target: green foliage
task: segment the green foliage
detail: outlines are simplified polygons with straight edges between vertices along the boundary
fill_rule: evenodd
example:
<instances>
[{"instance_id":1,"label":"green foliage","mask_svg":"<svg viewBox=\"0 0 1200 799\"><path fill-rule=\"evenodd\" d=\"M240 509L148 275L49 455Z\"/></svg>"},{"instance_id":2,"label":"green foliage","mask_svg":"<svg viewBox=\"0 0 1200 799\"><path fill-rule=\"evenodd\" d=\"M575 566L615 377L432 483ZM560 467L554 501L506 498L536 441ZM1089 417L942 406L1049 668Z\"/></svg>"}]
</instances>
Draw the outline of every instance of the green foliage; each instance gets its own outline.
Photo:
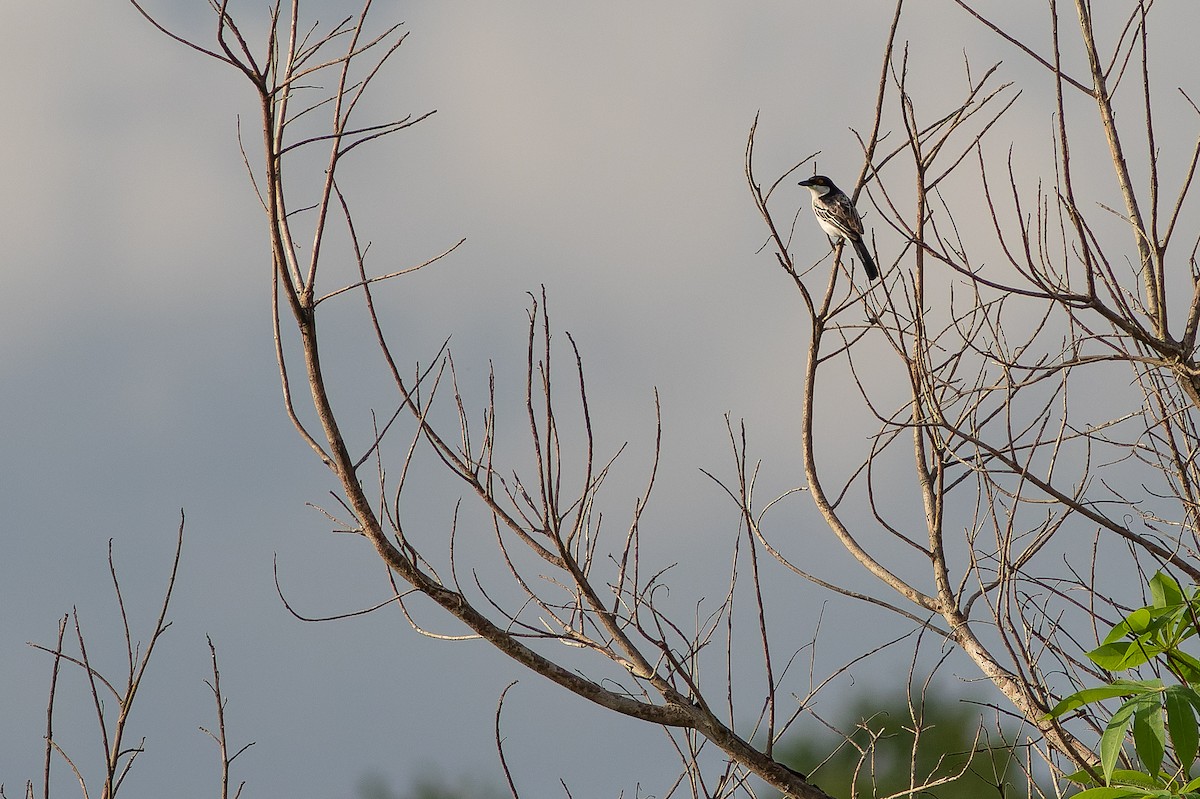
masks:
<instances>
[{"instance_id":1,"label":"green foliage","mask_svg":"<svg viewBox=\"0 0 1200 799\"><path fill-rule=\"evenodd\" d=\"M1200 661L1179 649L1183 643L1197 634L1200 588L1194 587L1186 594L1174 579L1160 572L1150 580L1151 604L1130 612L1087 657L1108 672L1132 671L1150 663L1177 681L1169 686L1158 678L1139 680L1118 677L1101 686L1084 689L1064 698L1047 715L1057 718L1115 697L1123 699L1105 726L1099 745L1099 772L1080 771L1070 779L1089 788L1076 795L1078 799L1109 799L1200 796L1200 779L1191 779L1200 743L1200 694L1191 687L1200 677ZM1117 768L1119 763L1140 768Z\"/></svg>"},{"instance_id":2,"label":"green foliage","mask_svg":"<svg viewBox=\"0 0 1200 799\"><path fill-rule=\"evenodd\" d=\"M498 788L465 776L461 776L452 782L437 772L427 771L415 777L407 791L397 792L386 779L377 774L371 774L358 781L357 792L359 799L501 799L508 794L501 793Z\"/></svg>"},{"instance_id":3,"label":"green foliage","mask_svg":"<svg viewBox=\"0 0 1200 799\"><path fill-rule=\"evenodd\" d=\"M816 729L806 729L796 744L778 754L786 762L806 775L835 798L890 796L920 785L931 785L913 796L935 796L941 799L983 799L1013 795L1005 786L1026 781L1011 747L992 732L990 739L982 725L983 715L978 707L965 702L930 696L912 712L905 695L867 696L859 698L845 720L834 724L850 737L847 743L831 734L823 738ZM914 727L921 731L914 737Z\"/></svg>"}]
</instances>

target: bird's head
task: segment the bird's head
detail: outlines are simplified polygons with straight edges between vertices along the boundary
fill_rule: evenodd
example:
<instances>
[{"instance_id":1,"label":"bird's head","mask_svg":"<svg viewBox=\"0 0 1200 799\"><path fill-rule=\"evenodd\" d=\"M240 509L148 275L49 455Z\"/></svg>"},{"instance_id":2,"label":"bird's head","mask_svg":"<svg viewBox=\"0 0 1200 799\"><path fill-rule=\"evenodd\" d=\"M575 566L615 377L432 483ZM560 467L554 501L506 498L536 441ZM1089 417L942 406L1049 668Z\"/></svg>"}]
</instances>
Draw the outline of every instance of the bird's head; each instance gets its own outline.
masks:
<instances>
[{"instance_id":1,"label":"bird's head","mask_svg":"<svg viewBox=\"0 0 1200 799\"><path fill-rule=\"evenodd\" d=\"M798 185L808 188L815 196L824 196L835 189L834 185L830 179L822 175L816 175L804 181L800 181Z\"/></svg>"}]
</instances>

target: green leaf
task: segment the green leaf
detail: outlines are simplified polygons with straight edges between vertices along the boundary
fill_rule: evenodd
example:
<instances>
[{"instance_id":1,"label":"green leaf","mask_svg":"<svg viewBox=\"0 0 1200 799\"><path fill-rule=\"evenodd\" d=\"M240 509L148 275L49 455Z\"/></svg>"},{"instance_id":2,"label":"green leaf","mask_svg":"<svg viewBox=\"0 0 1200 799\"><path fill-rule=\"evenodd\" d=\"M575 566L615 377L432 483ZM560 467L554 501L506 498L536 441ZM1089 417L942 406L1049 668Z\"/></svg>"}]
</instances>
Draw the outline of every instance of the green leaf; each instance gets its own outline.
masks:
<instances>
[{"instance_id":1,"label":"green leaf","mask_svg":"<svg viewBox=\"0 0 1200 799\"><path fill-rule=\"evenodd\" d=\"M1168 661L1172 668L1186 681L1190 683L1200 682L1200 660L1181 651L1173 650L1167 654Z\"/></svg>"},{"instance_id":2,"label":"green leaf","mask_svg":"<svg viewBox=\"0 0 1200 799\"><path fill-rule=\"evenodd\" d=\"M1166 739L1162 707L1157 698L1141 697L1136 702L1132 731L1136 752L1147 773L1153 777L1159 774L1165 753Z\"/></svg>"},{"instance_id":3,"label":"green leaf","mask_svg":"<svg viewBox=\"0 0 1200 799\"><path fill-rule=\"evenodd\" d=\"M1162 784L1161 780L1156 780L1146 773L1139 771L1124 769L1115 769L1112 776L1111 783L1112 787L1132 787L1141 788L1151 791L1158 791Z\"/></svg>"},{"instance_id":4,"label":"green leaf","mask_svg":"<svg viewBox=\"0 0 1200 799\"><path fill-rule=\"evenodd\" d=\"M1136 638L1149 629L1154 618L1154 609L1149 607L1141 607L1132 612L1109 631L1109 635L1104 636L1104 643L1114 643L1129 638Z\"/></svg>"},{"instance_id":5,"label":"green leaf","mask_svg":"<svg viewBox=\"0 0 1200 799\"><path fill-rule=\"evenodd\" d=\"M1091 772L1082 769L1066 776L1065 779L1080 785L1085 785L1094 784L1096 781Z\"/></svg>"},{"instance_id":6,"label":"green leaf","mask_svg":"<svg viewBox=\"0 0 1200 799\"><path fill-rule=\"evenodd\" d=\"M1110 782L1128 730L1133 721L1133 717L1140 703L1137 697L1124 703L1114 714L1101 737L1100 744L1100 749L1102 772L1106 783Z\"/></svg>"},{"instance_id":7,"label":"green leaf","mask_svg":"<svg viewBox=\"0 0 1200 799\"><path fill-rule=\"evenodd\" d=\"M1135 643L1127 641L1115 641L1110 643L1106 643L1089 652L1087 656L1097 665L1108 671L1122 671L1134 668L1147 661L1149 653Z\"/></svg>"},{"instance_id":8,"label":"green leaf","mask_svg":"<svg viewBox=\"0 0 1200 799\"><path fill-rule=\"evenodd\" d=\"M1134 681L1122 679L1118 679L1107 685L1084 689L1064 698L1046 714L1046 718L1060 717L1066 713L1091 703L1117 697L1161 691L1161 684L1157 687L1147 685L1147 681Z\"/></svg>"},{"instance_id":9,"label":"green leaf","mask_svg":"<svg viewBox=\"0 0 1200 799\"><path fill-rule=\"evenodd\" d=\"M1164 630L1189 619L1187 604L1179 604L1163 607L1147 606L1133 611L1122 621L1113 627L1104 639L1103 644L1115 643L1128 638L1136 639L1144 646L1155 646L1165 641Z\"/></svg>"},{"instance_id":10,"label":"green leaf","mask_svg":"<svg viewBox=\"0 0 1200 799\"><path fill-rule=\"evenodd\" d=\"M1197 724L1192 698L1183 692L1196 693L1180 686L1171 686L1166 689L1164 700L1167 723L1174 751L1185 775L1190 774L1200 743L1200 729Z\"/></svg>"},{"instance_id":11,"label":"green leaf","mask_svg":"<svg viewBox=\"0 0 1200 799\"><path fill-rule=\"evenodd\" d=\"M1072 799L1139 799L1146 796L1146 792L1128 788L1114 787L1098 787L1085 790L1073 796Z\"/></svg>"},{"instance_id":12,"label":"green leaf","mask_svg":"<svg viewBox=\"0 0 1200 799\"><path fill-rule=\"evenodd\" d=\"M1172 577L1162 572L1157 572L1151 579L1149 584L1154 606L1159 608L1185 603L1184 595L1177 581Z\"/></svg>"},{"instance_id":13,"label":"green leaf","mask_svg":"<svg viewBox=\"0 0 1200 799\"><path fill-rule=\"evenodd\" d=\"M1115 641L1104 644L1088 653L1088 657L1099 666L1109 671L1127 671L1142 665L1172 647L1167 641L1158 641L1160 630L1155 630L1153 634L1139 636L1135 641Z\"/></svg>"},{"instance_id":14,"label":"green leaf","mask_svg":"<svg viewBox=\"0 0 1200 799\"><path fill-rule=\"evenodd\" d=\"M1125 624L1133 634L1139 634L1145 632L1151 625L1154 619L1151 609L1147 607L1143 607L1134 611L1127 616L1125 620Z\"/></svg>"}]
</instances>

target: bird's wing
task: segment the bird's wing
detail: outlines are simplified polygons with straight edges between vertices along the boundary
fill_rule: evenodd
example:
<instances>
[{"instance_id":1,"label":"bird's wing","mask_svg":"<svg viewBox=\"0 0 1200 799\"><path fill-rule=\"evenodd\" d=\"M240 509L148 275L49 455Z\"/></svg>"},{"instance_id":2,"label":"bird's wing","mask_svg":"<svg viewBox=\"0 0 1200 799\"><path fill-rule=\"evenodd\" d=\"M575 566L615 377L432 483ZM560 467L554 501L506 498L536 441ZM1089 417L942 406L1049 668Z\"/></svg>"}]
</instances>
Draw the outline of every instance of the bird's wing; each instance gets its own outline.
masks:
<instances>
[{"instance_id":1,"label":"bird's wing","mask_svg":"<svg viewBox=\"0 0 1200 799\"><path fill-rule=\"evenodd\" d=\"M847 195L838 191L834 196L827 197L821 215L832 225L845 232L847 238L860 238L864 229L860 218L853 204Z\"/></svg>"}]
</instances>

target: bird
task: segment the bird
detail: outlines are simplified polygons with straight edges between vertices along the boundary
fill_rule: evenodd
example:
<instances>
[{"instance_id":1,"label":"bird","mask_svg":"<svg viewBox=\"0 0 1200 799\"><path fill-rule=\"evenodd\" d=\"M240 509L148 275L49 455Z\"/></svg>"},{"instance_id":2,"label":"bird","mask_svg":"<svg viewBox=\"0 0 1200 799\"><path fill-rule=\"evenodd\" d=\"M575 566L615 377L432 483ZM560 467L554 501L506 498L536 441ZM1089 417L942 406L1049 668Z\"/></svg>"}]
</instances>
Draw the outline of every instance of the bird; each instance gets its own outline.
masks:
<instances>
[{"instance_id":1,"label":"bird","mask_svg":"<svg viewBox=\"0 0 1200 799\"><path fill-rule=\"evenodd\" d=\"M863 238L864 229L860 216L851 199L834 184L828 177L821 175L814 176L798 183L811 192L813 213L824 232L835 241L843 239L850 242L861 261L869 280L878 279L879 272Z\"/></svg>"}]
</instances>

